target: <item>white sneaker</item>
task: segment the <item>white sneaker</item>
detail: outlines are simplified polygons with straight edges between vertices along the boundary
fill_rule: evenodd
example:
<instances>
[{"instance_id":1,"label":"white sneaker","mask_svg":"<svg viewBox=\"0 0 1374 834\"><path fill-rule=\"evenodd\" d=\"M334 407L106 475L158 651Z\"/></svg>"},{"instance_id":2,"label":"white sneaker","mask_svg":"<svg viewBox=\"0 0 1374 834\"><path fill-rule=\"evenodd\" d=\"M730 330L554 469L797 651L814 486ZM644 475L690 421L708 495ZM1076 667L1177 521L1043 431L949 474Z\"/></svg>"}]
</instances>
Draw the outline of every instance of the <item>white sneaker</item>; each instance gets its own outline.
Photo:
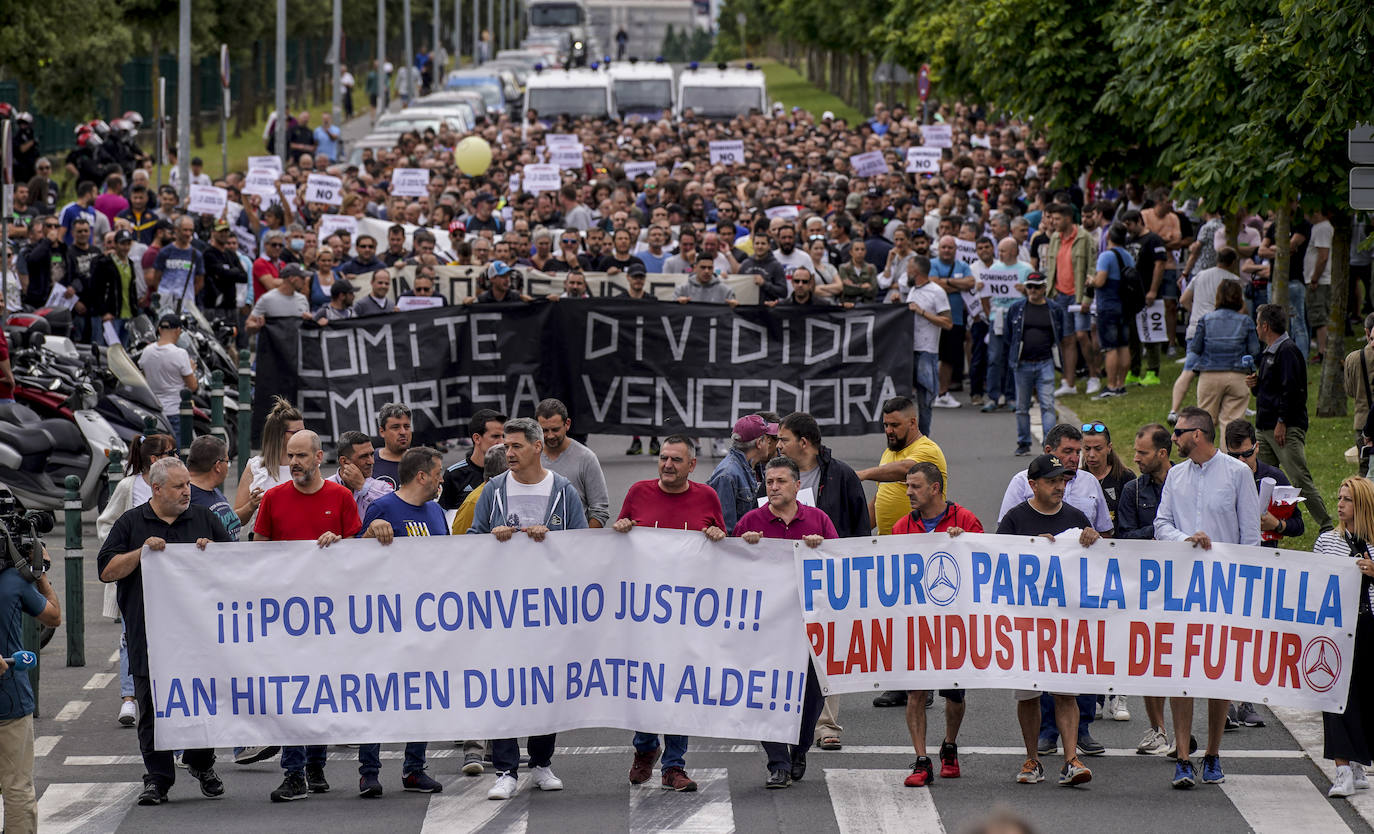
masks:
<instances>
[{"instance_id":1,"label":"white sneaker","mask_svg":"<svg viewBox=\"0 0 1374 834\"><path fill-rule=\"evenodd\" d=\"M949 393L947 392L936 397L932 402L932 407L943 408L959 408L962 404Z\"/></svg>"},{"instance_id":2,"label":"white sneaker","mask_svg":"<svg viewBox=\"0 0 1374 834\"><path fill-rule=\"evenodd\" d=\"M550 767L531 767L531 777L533 782L540 790L547 791L555 791L562 790L564 786L562 780L553 773Z\"/></svg>"},{"instance_id":3,"label":"white sneaker","mask_svg":"<svg viewBox=\"0 0 1374 834\"><path fill-rule=\"evenodd\" d=\"M489 800L508 800L518 791L518 779L509 773L499 773L493 786L489 791L487 796Z\"/></svg>"},{"instance_id":4,"label":"white sneaker","mask_svg":"<svg viewBox=\"0 0 1374 834\"><path fill-rule=\"evenodd\" d=\"M118 716L118 720L119 724L125 727L131 727L135 725L137 721L138 710L136 701L130 700L124 700L121 705Z\"/></svg>"},{"instance_id":5,"label":"white sneaker","mask_svg":"<svg viewBox=\"0 0 1374 834\"><path fill-rule=\"evenodd\" d=\"M1109 696L1107 700L1107 711L1112 720L1119 721L1129 721L1131 717L1127 704L1127 698L1123 695Z\"/></svg>"},{"instance_id":6,"label":"white sneaker","mask_svg":"<svg viewBox=\"0 0 1374 834\"><path fill-rule=\"evenodd\" d=\"M1153 727L1148 727L1137 746L1136 753L1144 755L1156 755L1165 751L1169 747L1167 737L1164 731Z\"/></svg>"},{"instance_id":7,"label":"white sneaker","mask_svg":"<svg viewBox=\"0 0 1374 834\"><path fill-rule=\"evenodd\" d=\"M1086 394L1091 395L1096 393L1101 390L1101 381L1098 377L1094 376L1088 379L1086 390Z\"/></svg>"},{"instance_id":8,"label":"white sneaker","mask_svg":"<svg viewBox=\"0 0 1374 834\"><path fill-rule=\"evenodd\" d=\"M1067 382L1063 383L1053 392L1056 397L1063 396L1068 396L1076 394L1077 390L1075 385L1069 385Z\"/></svg>"},{"instance_id":9,"label":"white sneaker","mask_svg":"<svg viewBox=\"0 0 1374 834\"><path fill-rule=\"evenodd\" d=\"M1337 766L1335 777L1327 795L1331 798L1349 797L1355 793L1354 779L1351 766Z\"/></svg>"},{"instance_id":10,"label":"white sneaker","mask_svg":"<svg viewBox=\"0 0 1374 834\"><path fill-rule=\"evenodd\" d=\"M1363 765L1355 762L1351 762L1350 767L1352 771L1354 787L1358 790L1369 790L1370 784Z\"/></svg>"}]
</instances>

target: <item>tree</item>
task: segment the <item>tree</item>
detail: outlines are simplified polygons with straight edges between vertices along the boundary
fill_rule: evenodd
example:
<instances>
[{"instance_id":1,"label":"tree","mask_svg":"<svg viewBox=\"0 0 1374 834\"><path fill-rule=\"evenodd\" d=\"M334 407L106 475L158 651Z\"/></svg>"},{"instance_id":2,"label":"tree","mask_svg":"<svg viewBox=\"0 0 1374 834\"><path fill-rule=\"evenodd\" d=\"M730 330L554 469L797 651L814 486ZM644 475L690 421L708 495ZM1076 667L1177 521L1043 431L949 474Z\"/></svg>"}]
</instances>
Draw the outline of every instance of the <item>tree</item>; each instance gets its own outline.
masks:
<instances>
[{"instance_id":1,"label":"tree","mask_svg":"<svg viewBox=\"0 0 1374 834\"><path fill-rule=\"evenodd\" d=\"M0 39L0 65L8 75L31 87L33 92L32 110L50 115L80 119L94 113L97 99L111 92L125 58L133 50L134 38L130 29L118 15L95 14L87 3L73 0L7 0L4 16L6 28L5 36Z\"/></svg>"}]
</instances>

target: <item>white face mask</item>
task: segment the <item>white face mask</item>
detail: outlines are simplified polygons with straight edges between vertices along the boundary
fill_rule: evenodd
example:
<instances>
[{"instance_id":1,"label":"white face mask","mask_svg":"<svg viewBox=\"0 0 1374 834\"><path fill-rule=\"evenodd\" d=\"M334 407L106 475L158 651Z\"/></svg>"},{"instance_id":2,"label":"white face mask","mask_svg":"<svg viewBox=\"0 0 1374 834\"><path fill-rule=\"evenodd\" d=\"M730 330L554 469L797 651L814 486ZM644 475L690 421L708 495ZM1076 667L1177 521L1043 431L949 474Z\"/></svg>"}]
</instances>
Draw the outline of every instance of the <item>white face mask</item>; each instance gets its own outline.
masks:
<instances>
[{"instance_id":1,"label":"white face mask","mask_svg":"<svg viewBox=\"0 0 1374 834\"><path fill-rule=\"evenodd\" d=\"M290 248L294 251L298 252L303 251L306 241L300 237L296 239L291 239L290 244Z\"/></svg>"}]
</instances>

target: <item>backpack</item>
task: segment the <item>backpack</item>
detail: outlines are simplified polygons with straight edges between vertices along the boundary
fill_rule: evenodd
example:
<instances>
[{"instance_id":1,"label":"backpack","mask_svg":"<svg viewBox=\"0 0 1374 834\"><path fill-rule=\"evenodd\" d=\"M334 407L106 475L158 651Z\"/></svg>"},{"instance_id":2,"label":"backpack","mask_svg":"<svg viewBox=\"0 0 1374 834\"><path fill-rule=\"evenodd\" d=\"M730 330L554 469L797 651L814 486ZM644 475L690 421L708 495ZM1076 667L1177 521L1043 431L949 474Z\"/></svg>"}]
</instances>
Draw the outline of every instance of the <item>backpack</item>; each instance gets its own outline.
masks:
<instances>
[{"instance_id":1,"label":"backpack","mask_svg":"<svg viewBox=\"0 0 1374 834\"><path fill-rule=\"evenodd\" d=\"M1113 249L1112 251L1118 263L1120 278L1118 290L1124 313L1128 318L1132 318L1145 309L1145 298L1146 294L1137 269L1134 264L1128 266L1119 250Z\"/></svg>"}]
</instances>

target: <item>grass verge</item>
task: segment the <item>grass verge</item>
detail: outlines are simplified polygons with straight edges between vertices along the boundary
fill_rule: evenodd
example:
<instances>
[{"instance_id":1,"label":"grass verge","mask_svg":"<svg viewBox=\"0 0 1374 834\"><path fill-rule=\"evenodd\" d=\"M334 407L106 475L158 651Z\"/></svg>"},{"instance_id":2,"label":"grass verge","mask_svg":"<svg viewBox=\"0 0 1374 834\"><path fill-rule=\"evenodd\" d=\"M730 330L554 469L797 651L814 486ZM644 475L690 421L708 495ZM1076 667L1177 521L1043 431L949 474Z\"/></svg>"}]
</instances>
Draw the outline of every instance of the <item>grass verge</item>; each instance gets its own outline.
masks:
<instances>
[{"instance_id":1,"label":"grass verge","mask_svg":"<svg viewBox=\"0 0 1374 834\"><path fill-rule=\"evenodd\" d=\"M266 123L265 119L246 128L238 138L233 135L233 124L230 124L227 145L229 171L247 171L247 157L267 154L262 136ZM192 145L191 155L201 157L205 164L205 172L215 179L222 175L221 158L221 148L219 140L219 124L217 120L203 127L203 135L206 140L204 145ZM320 122L319 115L329 111L332 106L331 98L311 102L306 109L312 114L311 125L318 128ZM366 112L367 100L359 85L355 87L353 95L354 113Z\"/></svg>"},{"instance_id":2,"label":"grass verge","mask_svg":"<svg viewBox=\"0 0 1374 834\"><path fill-rule=\"evenodd\" d=\"M1160 373L1161 385L1149 387L1131 386L1126 396L1100 401L1082 394L1059 398L1059 402L1073 411L1082 422L1101 421L1107 425L1113 438L1113 447L1128 468L1135 469L1132 461L1135 432L1143 425L1153 422L1164 423L1170 407L1172 388L1182 369L1181 362L1164 356ZM1310 425L1306 440L1306 455L1315 483L1333 517L1335 513L1335 498L1340 482L1348 476L1357 474L1355 466L1346 462L1345 452L1352 444L1353 428L1351 415L1328 418L1315 417L1319 378L1318 366L1309 366L1307 403ZM1284 547L1309 551L1318 533L1309 513L1304 513L1306 531L1303 537L1283 540ZM1195 382L1183 400L1182 407L1197 405ZM1352 350L1360 345L1347 339L1347 349Z\"/></svg>"},{"instance_id":3,"label":"grass verge","mask_svg":"<svg viewBox=\"0 0 1374 834\"><path fill-rule=\"evenodd\" d=\"M851 126L862 119L862 114L839 98L813 85L799 73L783 63L768 59L754 61L765 74L769 101L781 101L789 110L793 106L798 106L812 113L818 121L824 111L830 110L839 118L845 118Z\"/></svg>"}]
</instances>

